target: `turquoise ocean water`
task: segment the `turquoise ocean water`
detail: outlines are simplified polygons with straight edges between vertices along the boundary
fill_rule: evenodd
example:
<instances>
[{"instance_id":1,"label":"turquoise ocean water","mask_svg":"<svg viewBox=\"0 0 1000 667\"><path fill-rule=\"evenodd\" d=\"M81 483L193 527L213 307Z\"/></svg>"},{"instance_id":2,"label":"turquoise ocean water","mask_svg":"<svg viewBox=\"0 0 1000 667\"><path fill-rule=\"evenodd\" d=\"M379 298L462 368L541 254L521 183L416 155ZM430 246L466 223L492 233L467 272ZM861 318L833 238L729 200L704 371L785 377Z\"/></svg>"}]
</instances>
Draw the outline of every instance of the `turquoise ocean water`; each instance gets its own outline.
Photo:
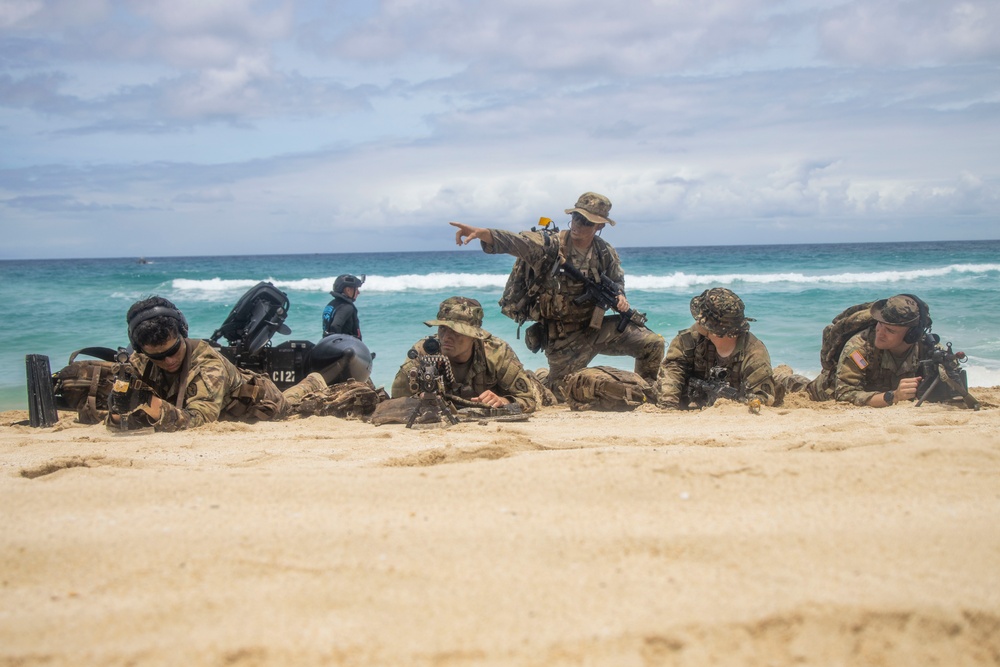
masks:
<instances>
[{"instance_id":1,"label":"turquoise ocean water","mask_svg":"<svg viewBox=\"0 0 1000 667\"><path fill-rule=\"evenodd\" d=\"M63 366L72 350L88 346L116 347L127 343L124 314L133 301L156 293L173 300L186 315L192 337L210 337L242 294L260 280L269 280L289 295L291 336L276 336L272 341L320 339L322 313L335 277L341 273L368 274L358 304L365 343L377 354L372 377L376 384L388 386L411 344L431 331L421 323L434 317L440 300L458 294L478 298L486 310L485 328L509 341L529 369L545 366L544 355L533 355L515 337L516 325L500 314L496 305L514 259L483 254L475 243L467 248L437 252L147 258L148 264L137 263L136 258L104 259L0 261L0 296L7 315L0 320L0 409L24 409L26 402L24 355L48 354L53 371ZM820 332L833 316L850 305L903 292L915 293L929 303L936 333L968 354L970 385L1000 385L1000 241L916 243L620 248L630 302L648 315L648 325L667 339L690 324L689 298L710 286L729 286L746 301L748 316L757 318L751 329L766 343L775 364L786 363L810 377L819 370ZM597 362L631 368L630 358L599 358ZM442 231L443 245L451 237Z\"/></svg>"}]
</instances>

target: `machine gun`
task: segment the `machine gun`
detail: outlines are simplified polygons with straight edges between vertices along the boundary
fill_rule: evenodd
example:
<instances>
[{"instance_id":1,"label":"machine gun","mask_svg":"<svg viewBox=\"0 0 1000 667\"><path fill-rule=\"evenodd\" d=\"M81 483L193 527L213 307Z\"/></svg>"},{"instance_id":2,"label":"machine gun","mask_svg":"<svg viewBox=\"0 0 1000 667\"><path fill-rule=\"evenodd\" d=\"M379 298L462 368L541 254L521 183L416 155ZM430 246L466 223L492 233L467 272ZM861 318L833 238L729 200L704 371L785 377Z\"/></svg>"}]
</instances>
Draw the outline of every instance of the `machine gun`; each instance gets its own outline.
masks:
<instances>
[{"instance_id":1,"label":"machine gun","mask_svg":"<svg viewBox=\"0 0 1000 667\"><path fill-rule=\"evenodd\" d=\"M950 341L943 350L939 347L940 337L936 334L926 333L923 343L924 352L927 356L919 361L920 373L922 380L917 389L917 408L927 400L947 401L956 396L961 396L967 407L979 411L980 403L969 392L967 386L967 375L964 369L960 369L960 364L968 362L968 356L963 352L954 352Z\"/></svg>"},{"instance_id":2,"label":"machine gun","mask_svg":"<svg viewBox=\"0 0 1000 667\"><path fill-rule=\"evenodd\" d=\"M412 428L418 416L424 415L430 412L440 417L445 417L450 424L457 424L459 420L454 410L445 399L445 381L453 385L455 380L450 361L447 356L440 354L440 343L435 337L426 338L423 345L424 355L412 347L407 356L418 361L416 368L410 370L408 377L410 392L420 400L409 413L405 428Z\"/></svg>"},{"instance_id":3,"label":"machine gun","mask_svg":"<svg viewBox=\"0 0 1000 667\"><path fill-rule=\"evenodd\" d=\"M648 317L632 308L625 311L619 310L617 304L619 296L623 294L622 288L604 273L600 274L600 281L595 281L589 278L578 269L567 262L558 267L565 273L584 284L585 292L575 299L574 303L579 305L589 300L593 301L598 307L604 310L610 309L621 315L617 330L622 333L630 322L644 328Z\"/></svg>"},{"instance_id":4,"label":"machine gun","mask_svg":"<svg viewBox=\"0 0 1000 667\"><path fill-rule=\"evenodd\" d=\"M709 370L709 376L707 380L694 377L689 378L686 389L688 400L702 404L706 407L712 407L720 397L747 404L749 411L753 414L759 414L761 406L761 400L752 395L745 383L739 388L730 386L728 379L728 370L723 367L715 366Z\"/></svg>"}]
</instances>

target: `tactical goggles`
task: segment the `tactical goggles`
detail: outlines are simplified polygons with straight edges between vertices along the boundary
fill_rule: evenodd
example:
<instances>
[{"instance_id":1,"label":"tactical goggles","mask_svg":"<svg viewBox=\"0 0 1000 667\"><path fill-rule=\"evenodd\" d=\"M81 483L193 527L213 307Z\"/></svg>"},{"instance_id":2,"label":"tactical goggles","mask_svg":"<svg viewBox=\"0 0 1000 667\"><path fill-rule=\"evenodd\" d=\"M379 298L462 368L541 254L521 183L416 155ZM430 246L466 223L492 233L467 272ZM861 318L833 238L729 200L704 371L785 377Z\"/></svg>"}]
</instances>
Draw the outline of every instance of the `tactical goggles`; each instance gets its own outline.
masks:
<instances>
[{"instance_id":1,"label":"tactical goggles","mask_svg":"<svg viewBox=\"0 0 1000 667\"><path fill-rule=\"evenodd\" d=\"M176 354L180 348L184 338L178 337L173 345L168 349L162 352L156 353L144 352L145 356L151 360L156 361L162 361Z\"/></svg>"},{"instance_id":2,"label":"tactical goggles","mask_svg":"<svg viewBox=\"0 0 1000 667\"><path fill-rule=\"evenodd\" d=\"M572 221L580 224L585 227L592 227L597 224L589 220L581 214L575 212L572 217Z\"/></svg>"}]
</instances>

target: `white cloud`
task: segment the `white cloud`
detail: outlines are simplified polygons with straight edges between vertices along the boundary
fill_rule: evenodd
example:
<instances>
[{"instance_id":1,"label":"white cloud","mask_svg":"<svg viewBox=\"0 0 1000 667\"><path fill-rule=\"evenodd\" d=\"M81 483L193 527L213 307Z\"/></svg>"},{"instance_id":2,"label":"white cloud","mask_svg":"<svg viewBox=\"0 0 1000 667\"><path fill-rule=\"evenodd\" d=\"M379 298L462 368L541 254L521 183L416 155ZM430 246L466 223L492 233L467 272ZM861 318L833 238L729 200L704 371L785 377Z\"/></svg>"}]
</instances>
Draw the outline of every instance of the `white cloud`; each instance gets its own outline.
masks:
<instances>
[{"instance_id":1,"label":"white cloud","mask_svg":"<svg viewBox=\"0 0 1000 667\"><path fill-rule=\"evenodd\" d=\"M87 225L115 235L141 224L166 251L183 254L183 233L203 235L213 252L312 251L317 237L334 232L368 246L350 250L434 248L451 239L443 225L451 218L521 229L543 215L558 218L583 190L603 191L614 201L614 242L626 245L696 243L708 227L729 242L848 240L893 234L918 217L995 230L999 204L997 47L984 34L996 33L997 3L806 0L702 3L640 1L621 7L594 0L487 3L458 0L363 2L136 0L51 0L39 6L0 1L0 98L0 137L9 165L0 171L0 218L20 230L9 253L45 256L53 226L88 244ZM925 221L907 228L917 238L932 238L941 232ZM238 227L241 247L231 245Z\"/></svg>"}]
</instances>

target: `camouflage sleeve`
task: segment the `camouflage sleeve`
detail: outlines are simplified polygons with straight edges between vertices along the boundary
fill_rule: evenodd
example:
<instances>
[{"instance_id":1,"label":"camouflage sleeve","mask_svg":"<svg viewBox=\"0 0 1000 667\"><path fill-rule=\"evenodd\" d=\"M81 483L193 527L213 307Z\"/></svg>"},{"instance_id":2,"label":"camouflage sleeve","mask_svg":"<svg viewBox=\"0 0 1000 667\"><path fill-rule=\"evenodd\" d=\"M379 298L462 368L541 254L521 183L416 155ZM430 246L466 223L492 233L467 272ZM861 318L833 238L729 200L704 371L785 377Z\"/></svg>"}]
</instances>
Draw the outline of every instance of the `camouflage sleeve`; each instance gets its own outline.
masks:
<instances>
[{"instance_id":1,"label":"camouflage sleeve","mask_svg":"<svg viewBox=\"0 0 1000 667\"><path fill-rule=\"evenodd\" d=\"M879 392L866 391L864 387L865 374L863 369L859 366L856 358L862 359L862 363L866 363L873 357L860 334L851 338L845 345L842 351L838 362L834 397L836 401L852 403L859 406L866 406L870 399Z\"/></svg>"},{"instance_id":2,"label":"camouflage sleeve","mask_svg":"<svg viewBox=\"0 0 1000 667\"><path fill-rule=\"evenodd\" d=\"M529 413L537 409L537 402L534 393L531 388L531 381L512 348L504 342L488 352L488 363L492 366L497 378L497 394L521 406L522 412Z\"/></svg>"},{"instance_id":3,"label":"camouflage sleeve","mask_svg":"<svg viewBox=\"0 0 1000 667\"><path fill-rule=\"evenodd\" d=\"M542 234L535 232L529 232L515 233L498 229L490 229L493 239L493 243L489 245L481 242L482 251L488 254L508 254L523 259L530 264L543 260L545 255Z\"/></svg>"},{"instance_id":4,"label":"camouflage sleeve","mask_svg":"<svg viewBox=\"0 0 1000 667\"><path fill-rule=\"evenodd\" d=\"M658 406L662 408L679 408L682 403L685 385L692 371L695 340L689 329L678 333L671 342L658 372L655 388Z\"/></svg>"},{"instance_id":5,"label":"camouflage sleeve","mask_svg":"<svg viewBox=\"0 0 1000 667\"><path fill-rule=\"evenodd\" d=\"M390 392L391 399L413 396L409 384L409 371L417 367L417 361L413 359L407 359L407 361L401 365L393 381Z\"/></svg>"},{"instance_id":6,"label":"camouflage sleeve","mask_svg":"<svg viewBox=\"0 0 1000 667\"><path fill-rule=\"evenodd\" d=\"M179 409L164 401L161 405L161 416L154 426L155 430L169 432L196 427L218 420L227 399L228 376L222 363L213 357L207 356L196 360L189 372L189 381L183 403L183 408Z\"/></svg>"},{"instance_id":7,"label":"camouflage sleeve","mask_svg":"<svg viewBox=\"0 0 1000 667\"><path fill-rule=\"evenodd\" d=\"M778 396L777 384L773 377L773 371L769 354L763 343L755 338L748 340L746 352L742 360L740 376L744 379L750 391L766 406L772 406L776 403Z\"/></svg>"},{"instance_id":8,"label":"camouflage sleeve","mask_svg":"<svg viewBox=\"0 0 1000 667\"><path fill-rule=\"evenodd\" d=\"M624 290L625 286L625 276L622 268L620 259L615 249L608 244L607 249L611 261L605 271L606 275Z\"/></svg>"}]
</instances>

